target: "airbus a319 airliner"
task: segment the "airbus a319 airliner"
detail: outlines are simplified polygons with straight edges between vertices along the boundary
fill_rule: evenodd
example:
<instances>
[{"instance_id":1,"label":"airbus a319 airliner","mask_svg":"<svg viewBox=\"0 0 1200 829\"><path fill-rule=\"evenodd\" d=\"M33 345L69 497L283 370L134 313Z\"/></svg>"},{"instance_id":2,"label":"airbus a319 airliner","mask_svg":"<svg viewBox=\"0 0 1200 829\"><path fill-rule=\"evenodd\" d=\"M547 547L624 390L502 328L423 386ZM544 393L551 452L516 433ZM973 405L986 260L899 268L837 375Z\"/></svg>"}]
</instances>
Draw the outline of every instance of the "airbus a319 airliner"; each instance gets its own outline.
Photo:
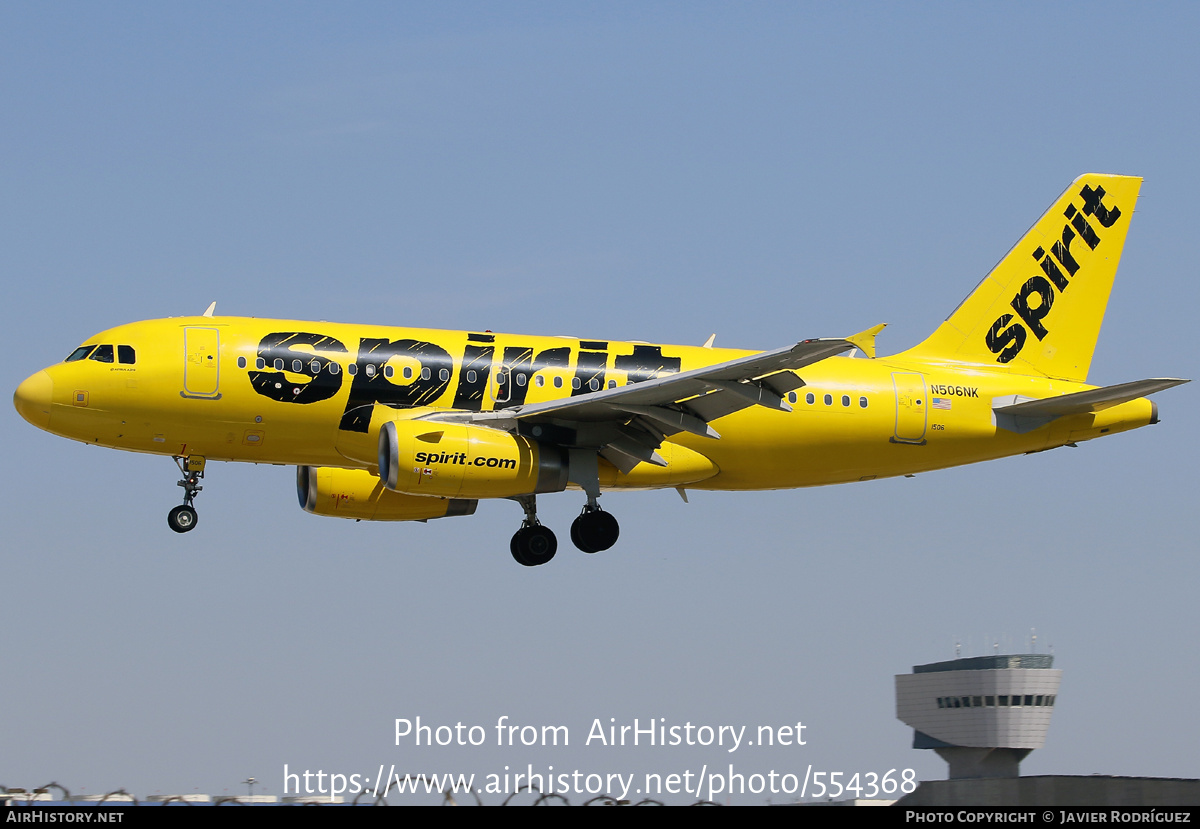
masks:
<instances>
[{"instance_id":1,"label":"airbus a319 airliner","mask_svg":"<svg viewBox=\"0 0 1200 829\"><path fill-rule=\"evenodd\" d=\"M363 520L421 520L472 514L480 498L509 498L522 506L525 518L509 544L515 561L528 566L546 564L557 552L556 536L537 518L536 495L578 487L587 499L569 532L574 545L589 554L610 548L618 540L618 521L598 505L604 490L666 488L732 490L795 488L904 475L1069 445L1157 422L1157 407L1145 396L1187 380L1152 379L1096 388L1085 380L1142 179L1087 174L1075 181L943 324L924 343L889 357L876 357L874 340L882 325L843 339L811 339L767 352L685 346L215 316L213 304L205 315L138 322L106 330L20 384L13 400L22 417L42 429L86 443L173 457L182 472L183 501L167 517L175 532L192 531L198 519L193 504L209 460L296 465L300 504L310 513Z\"/></svg>"}]
</instances>

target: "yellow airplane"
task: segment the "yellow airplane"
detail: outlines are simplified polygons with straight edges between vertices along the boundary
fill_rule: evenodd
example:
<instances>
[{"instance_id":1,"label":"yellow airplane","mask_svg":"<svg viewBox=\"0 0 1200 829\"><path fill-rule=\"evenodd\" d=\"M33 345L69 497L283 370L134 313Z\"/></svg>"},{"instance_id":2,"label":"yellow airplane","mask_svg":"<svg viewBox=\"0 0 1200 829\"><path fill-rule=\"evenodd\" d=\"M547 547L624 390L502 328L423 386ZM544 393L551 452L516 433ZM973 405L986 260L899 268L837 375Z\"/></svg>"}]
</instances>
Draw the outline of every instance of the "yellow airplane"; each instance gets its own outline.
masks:
<instances>
[{"instance_id":1,"label":"yellow airplane","mask_svg":"<svg viewBox=\"0 0 1200 829\"><path fill-rule=\"evenodd\" d=\"M62 361L25 379L13 397L20 415L41 429L86 443L173 457L181 471L184 500L167 517L176 533L192 530L198 519L193 505L208 460L296 465L300 504L310 513L363 520L424 520L472 514L480 498L512 498L526 515L509 548L521 565L544 565L558 549L554 533L537 519L536 495L577 487L587 502L571 527L571 541L586 553L608 549L618 540L618 521L597 503L604 490L665 488L727 490L795 488L904 475L1063 446L1157 422L1157 407L1145 396L1187 380L1153 379L1096 388L1085 380L1142 179L1088 174L1074 182L944 323L922 344L891 357L876 357L874 340L882 325L844 339L812 339L764 353L701 347L214 316L215 302L204 315L132 323L96 334Z\"/></svg>"}]
</instances>

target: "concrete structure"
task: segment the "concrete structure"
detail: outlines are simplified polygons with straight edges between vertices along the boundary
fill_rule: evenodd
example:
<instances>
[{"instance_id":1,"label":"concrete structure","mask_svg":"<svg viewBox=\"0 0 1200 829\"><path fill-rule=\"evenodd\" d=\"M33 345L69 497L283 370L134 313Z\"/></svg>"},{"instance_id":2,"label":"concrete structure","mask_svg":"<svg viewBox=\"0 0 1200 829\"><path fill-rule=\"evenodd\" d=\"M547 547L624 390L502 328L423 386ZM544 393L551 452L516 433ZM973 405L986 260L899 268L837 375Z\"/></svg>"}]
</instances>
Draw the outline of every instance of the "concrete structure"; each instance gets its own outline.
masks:
<instances>
[{"instance_id":1,"label":"concrete structure","mask_svg":"<svg viewBox=\"0 0 1200 829\"><path fill-rule=\"evenodd\" d=\"M975 657L915 666L912 674L895 676L897 717L915 730L913 748L934 750L949 763L949 779L1019 777L1019 763L1032 750L1043 746L1063 672L1052 668L1053 657L1042 653Z\"/></svg>"}]
</instances>

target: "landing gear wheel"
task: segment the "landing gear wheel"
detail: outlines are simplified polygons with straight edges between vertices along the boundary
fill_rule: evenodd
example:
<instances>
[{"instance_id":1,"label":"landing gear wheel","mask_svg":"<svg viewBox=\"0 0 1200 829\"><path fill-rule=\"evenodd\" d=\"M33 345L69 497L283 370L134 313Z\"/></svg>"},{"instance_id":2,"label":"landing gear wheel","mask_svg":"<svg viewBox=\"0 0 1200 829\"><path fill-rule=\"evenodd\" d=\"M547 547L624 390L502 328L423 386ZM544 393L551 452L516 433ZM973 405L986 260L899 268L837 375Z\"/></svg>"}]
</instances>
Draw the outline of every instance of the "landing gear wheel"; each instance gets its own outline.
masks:
<instances>
[{"instance_id":1,"label":"landing gear wheel","mask_svg":"<svg viewBox=\"0 0 1200 829\"><path fill-rule=\"evenodd\" d=\"M609 549L615 544L619 536L619 525L614 516L598 508L586 510L573 521L570 532L572 541L576 547L586 553L593 553Z\"/></svg>"},{"instance_id":2,"label":"landing gear wheel","mask_svg":"<svg viewBox=\"0 0 1200 829\"><path fill-rule=\"evenodd\" d=\"M510 551L517 562L525 566L538 566L549 562L557 552L557 540L553 532L549 528L539 524L524 526L515 533L510 542Z\"/></svg>"},{"instance_id":3,"label":"landing gear wheel","mask_svg":"<svg viewBox=\"0 0 1200 829\"><path fill-rule=\"evenodd\" d=\"M178 533L184 533L190 531L196 526L198 519L197 513L191 506L185 505L181 505L172 509L168 515L168 524L171 529Z\"/></svg>"}]
</instances>

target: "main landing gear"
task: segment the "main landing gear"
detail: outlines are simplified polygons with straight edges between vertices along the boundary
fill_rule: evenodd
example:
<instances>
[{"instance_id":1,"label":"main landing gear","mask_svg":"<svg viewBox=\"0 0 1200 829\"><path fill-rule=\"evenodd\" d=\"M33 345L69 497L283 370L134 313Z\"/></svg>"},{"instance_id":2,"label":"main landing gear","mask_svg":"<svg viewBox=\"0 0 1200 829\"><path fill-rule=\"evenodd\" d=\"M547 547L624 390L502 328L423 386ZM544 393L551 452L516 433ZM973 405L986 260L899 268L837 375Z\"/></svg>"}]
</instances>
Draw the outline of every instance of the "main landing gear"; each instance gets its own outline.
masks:
<instances>
[{"instance_id":1,"label":"main landing gear","mask_svg":"<svg viewBox=\"0 0 1200 829\"><path fill-rule=\"evenodd\" d=\"M549 562L557 552L557 540L553 531L539 523L536 514L536 497L531 495L516 499L525 511L526 517L520 529L515 533L510 542L510 552L515 560L525 566L537 566Z\"/></svg>"},{"instance_id":2,"label":"main landing gear","mask_svg":"<svg viewBox=\"0 0 1200 829\"><path fill-rule=\"evenodd\" d=\"M526 517L521 527L513 536L510 543L510 551L517 562L525 566L538 566L549 562L557 552L557 540L554 532L539 522L536 513L536 496L531 495L515 498L525 511ZM619 526L615 517L601 509L593 498L589 496L589 502L582 512L572 523L570 533L571 539L575 546L586 553L594 553L611 548L619 538Z\"/></svg>"},{"instance_id":3,"label":"main landing gear","mask_svg":"<svg viewBox=\"0 0 1200 829\"><path fill-rule=\"evenodd\" d=\"M199 519L193 504L196 494L203 489L199 482L204 476L205 459L199 456L177 457L173 458L180 470L182 479L176 484L184 488L184 503L170 510L167 521L170 528L177 533L184 533L194 529Z\"/></svg>"},{"instance_id":4,"label":"main landing gear","mask_svg":"<svg viewBox=\"0 0 1200 829\"><path fill-rule=\"evenodd\" d=\"M570 533L572 541L576 547L586 553L594 553L609 549L615 544L619 536L619 526L617 520L611 514L604 511L596 504L589 503L572 523Z\"/></svg>"}]
</instances>

